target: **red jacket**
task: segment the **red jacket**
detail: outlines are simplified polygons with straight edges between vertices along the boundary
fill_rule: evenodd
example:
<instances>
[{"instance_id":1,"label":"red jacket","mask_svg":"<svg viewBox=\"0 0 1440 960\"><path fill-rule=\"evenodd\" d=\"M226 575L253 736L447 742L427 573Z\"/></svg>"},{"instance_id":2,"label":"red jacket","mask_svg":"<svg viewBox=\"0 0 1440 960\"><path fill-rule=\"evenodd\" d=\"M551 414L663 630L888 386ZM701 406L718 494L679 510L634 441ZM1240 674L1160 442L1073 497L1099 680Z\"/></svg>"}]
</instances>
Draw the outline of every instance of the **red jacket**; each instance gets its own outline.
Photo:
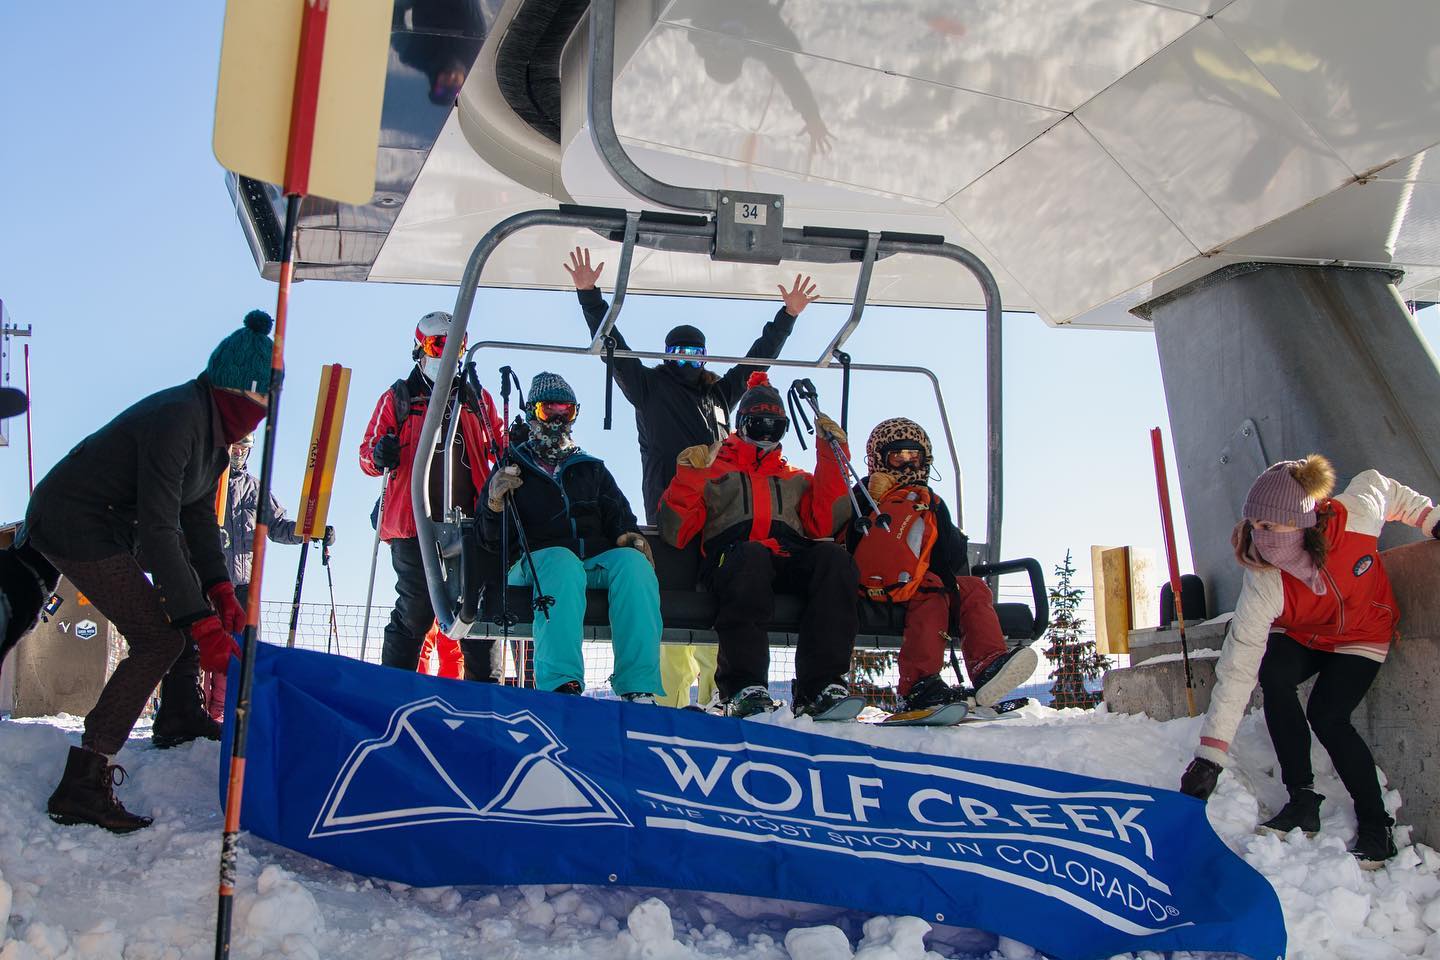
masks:
<instances>
[{"instance_id":1,"label":"red jacket","mask_svg":"<svg viewBox=\"0 0 1440 960\"><path fill-rule=\"evenodd\" d=\"M1283 571L1284 610L1273 624L1304 645L1327 653L1339 646L1362 644L1382 648L1391 643L1398 615L1397 602L1379 553L1378 536L1367 530L1347 529L1348 511L1339 499L1331 499L1319 508L1333 511L1324 533L1329 547L1322 573L1328 588L1325 594L1319 596L1298 579Z\"/></svg>"},{"instance_id":2,"label":"red jacket","mask_svg":"<svg viewBox=\"0 0 1440 960\"><path fill-rule=\"evenodd\" d=\"M703 469L681 463L659 506L660 533L668 543L682 548L702 531L702 553L715 554L731 543L744 539L760 542L781 555L789 542L833 537L852 516L847 483L828 443L817 443L817 469L814 476L785 462L779 446L767 453L733 433L714 450L712 462Z\"/></svg>"},{"instance_id":3,"label":"red jacket","mask_svg":"<svg viewBox=\"0 0 1440 960\"><path fill-rule=\"evenodd\" d=\"M429 400L429 384L418 374L418 367L405 381L411 392L409 412L399 429L400 463L391 473L385 485L383 511L380 521L380 537L384 540L415 538L417 533L411 502L411 475L417 446ZM490 454L490 437L494 438L500 450L504 450L507 440L505 431L490 394L483 388L479 404L483 419L473 411L470 404L461 404L460 432L474 488L478 491L483 489L493 464ZM380 437L397 431L395 388L391 387L379 398L359 448L359 460L362 471L371 476L380 476L382 472L372 461L373 446ZM433 463L432 469L441 469L438 457Z\"/></svg>"}]
</instances>

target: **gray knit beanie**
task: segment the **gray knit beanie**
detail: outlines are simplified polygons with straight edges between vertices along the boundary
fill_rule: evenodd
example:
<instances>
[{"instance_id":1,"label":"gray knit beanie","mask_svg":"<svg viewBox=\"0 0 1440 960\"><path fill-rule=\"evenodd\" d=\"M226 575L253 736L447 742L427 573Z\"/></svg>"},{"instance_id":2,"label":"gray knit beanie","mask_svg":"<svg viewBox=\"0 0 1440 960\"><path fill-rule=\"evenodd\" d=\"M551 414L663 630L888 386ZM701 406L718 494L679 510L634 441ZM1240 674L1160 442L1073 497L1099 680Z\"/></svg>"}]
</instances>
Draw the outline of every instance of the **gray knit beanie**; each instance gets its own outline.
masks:
<instances>
[{"instance_id":1,"label":"gray knit beanie","mask_svg":"<svg viewBox=\"0 0 1440 960\"><path fill-rule=\"evenodd\" d=\"M529 404L545 402L576 403L576 397L570 385L558 374L550 372L540 372L533 377L526 399Z\"/></svg>"},{"instance_id":2,"label":"gray knit beanie","mask_svg":"<svg viewBox=\"0 0 1440 960\"><path fill-rule=\"evenodd\" d=\"M1271 466L1256 479L1247 495L1243 512L1244 518L1251 521L1263 521L1307 528L1314 526L1316 521L1315 498L1308 495L1291 471L1300 461L1282 461Z\"/></svg>"}]
</instances>

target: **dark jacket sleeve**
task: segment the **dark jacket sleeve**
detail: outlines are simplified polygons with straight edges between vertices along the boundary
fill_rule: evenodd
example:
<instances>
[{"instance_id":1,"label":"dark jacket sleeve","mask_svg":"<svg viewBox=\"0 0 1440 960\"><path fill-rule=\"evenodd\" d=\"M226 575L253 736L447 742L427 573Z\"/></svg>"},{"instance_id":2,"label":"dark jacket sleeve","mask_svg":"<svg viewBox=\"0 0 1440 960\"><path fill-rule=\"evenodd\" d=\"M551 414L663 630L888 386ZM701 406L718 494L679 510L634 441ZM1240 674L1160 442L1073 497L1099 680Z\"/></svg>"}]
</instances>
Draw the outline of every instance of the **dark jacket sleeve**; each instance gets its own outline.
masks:
<instances>
[{"instance_id":1,"label":"dark jacket sleeve","mask_svg":"<svg viewBox=\"0 0 1440 960\"><path fill-rule=\"evenodd\" d=\"M599 490L598 500L601 512L602 529L612 544L621 535L628 532L636 532L639 528L636 517L625 495L620 489L608 468L601 463L598 467L599 475L597 479Z\"/></svg>"},{"instance_id":2,"label":"dark jacket sleeve","mask_svg":"<svg viewBox=\"0 0 1440 960\"><path fill-rule=\"evenodd\" d=\"M952 520L947 504L937 494L932 501L932 509L935 513L937 525L937 541L932 552L932 566L952 575L962 575L968 568L967 546L968 540Z\"/></svg>"},{"instance_id":3,"label":"dark jacket sleeve","mask_svg":"<svg viewBox=\"0 0 1440 960\"><path fill-rule=\"evenodd\" d=\"M293 545L304 543L304 538L296 534L296 520L287 518L285 509L272 494L270 498L270 512L268 534L268 539L272 542Z\"/></svg>"},{"instance_id":4,"label":"dark jacket sleeve","mask_svg":"<svg viewBox=\"0 0 1440 960\"><path fill-rule=\"evenodd\" d=\"M184 506L180 498L185 469L192 452L192 437L188 431L154 431L138 451L137 504L137 548L149 568L166 614L175 626L185 626L212 613L202 590L201 576L227 580L213 505L200 501Z\"/></svg>"},{"instance_id":5,"label":"dark jacket sleeve","mask_svg":"<svg viewBox=\"0 0 1440 960\"><path fill-rule=\"evenodd\" d=\"M655 373L641 361L633 358L614 358L614 377L626 398L635 406L640 406L644 401L649 389L649 378ZM592 338L601 327L608 311L608 305L598 288L576 290ZM618 328L612 328L611 332L615 339L617 349L626 350L630 349Z\"/></svg>"},{"instance_id":6,"label":"dark jacket sleeve","mask_svg":"<svg viewBox=\"0 0 1440 960\"><path fill-rule=\"evenodd\" d=\"M793 329L796 318L791 316L782 305L774 318L765 325L759 338L754 341L747 353L746 357L772 359L778 356ZM746 388L746 383L751 373L768 368L763 365L742 364L734 367L721 377L714 388L727 410L733 409Z\"/></svg>"}]
</instances>

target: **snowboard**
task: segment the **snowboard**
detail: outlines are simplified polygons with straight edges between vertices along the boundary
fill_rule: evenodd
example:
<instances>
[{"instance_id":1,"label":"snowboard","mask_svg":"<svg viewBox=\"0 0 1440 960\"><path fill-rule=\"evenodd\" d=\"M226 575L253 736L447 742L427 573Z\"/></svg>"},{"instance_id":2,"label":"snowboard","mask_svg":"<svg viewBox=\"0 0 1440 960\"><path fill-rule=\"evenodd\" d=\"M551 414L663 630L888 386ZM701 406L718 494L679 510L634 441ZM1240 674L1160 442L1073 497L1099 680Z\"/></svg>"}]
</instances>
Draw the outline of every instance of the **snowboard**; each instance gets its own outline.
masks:
<instances>
[{"instance_id":1,"label":"snowboard","mask_svg":"<svg viewBox=\"0 0 1440 960\"><path fill-rule=\"evenodd\" d=\"M823 712L807 715L818 722L843 722L855 720L866 705L866 698L859 696L847 696Z\"/></svg>"},{"instance_id":2,"label":"snowboard","mask_svg":"<svg viewBox=\"0 0 1440 960\"><path fill-rule=\"evenodd\" d=\"M969 713L969 706L964 702L957 702L934 707L893 713L881 720L878 725L885 726L951 726L961 723Z\"/></svg>"}]
</instances>

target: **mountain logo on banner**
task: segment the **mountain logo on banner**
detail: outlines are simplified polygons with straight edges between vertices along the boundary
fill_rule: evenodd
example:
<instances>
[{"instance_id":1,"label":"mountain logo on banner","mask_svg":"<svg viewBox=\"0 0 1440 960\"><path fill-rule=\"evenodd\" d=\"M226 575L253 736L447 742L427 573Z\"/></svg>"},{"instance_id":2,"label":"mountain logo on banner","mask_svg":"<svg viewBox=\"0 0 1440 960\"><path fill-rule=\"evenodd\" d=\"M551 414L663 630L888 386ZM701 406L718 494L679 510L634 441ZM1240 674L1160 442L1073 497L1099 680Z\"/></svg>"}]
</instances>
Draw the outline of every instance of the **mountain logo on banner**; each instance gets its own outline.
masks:
<instances>
[{"instance_id":1,"label":"mountain logo on banner","mask_svg":"<svg viewBox=\"0 0 1440 960\"><path fill-rule=\"evenodd\" d=\"M621 808L589 778L568 766L560 757L568 749L542 721L529 711L506 714L457 710L441 698L433 697L403 705L393 713L383 735L358 743L337 773L310 833L311 838L466 820L561 826L633 826Z\"/></svg>"}]
</instances>

